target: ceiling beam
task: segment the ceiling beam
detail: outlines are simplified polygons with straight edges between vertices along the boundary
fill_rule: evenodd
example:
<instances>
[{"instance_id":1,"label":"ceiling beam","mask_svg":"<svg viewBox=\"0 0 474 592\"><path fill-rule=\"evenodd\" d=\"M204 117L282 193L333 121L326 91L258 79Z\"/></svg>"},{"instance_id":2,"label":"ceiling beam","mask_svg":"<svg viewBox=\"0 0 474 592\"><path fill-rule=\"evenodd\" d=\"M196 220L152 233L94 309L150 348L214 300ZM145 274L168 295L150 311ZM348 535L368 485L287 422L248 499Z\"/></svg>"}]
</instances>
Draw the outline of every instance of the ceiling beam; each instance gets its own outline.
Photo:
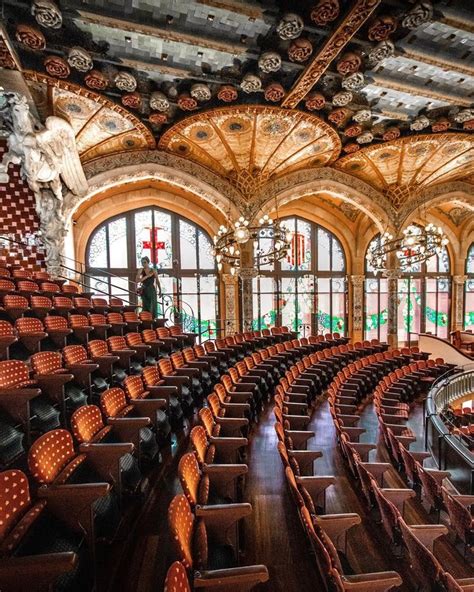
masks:
<instances>
[{"instance_id":1,"label":"ceiling beam","mask_svg":"<svg viewBox=\"0 0 474 592\"><path fill-rule=\"evenodd\" d=\"M397 46L396 56L409 59L429 65L434 66L446 71L456 72L462 75L474 76L474 63L463 63L445 54L442 57L433 53L428 53L427 49L426 49L412 45L408 46Z\"/></svg>"},{"instance_id":2,"label":"ceiling beam","mask_svg":"<svg viewBox=\"0 0 474 592\"><path fill-rule=\"evenodd\" d=\"M258 7L249 5L240 1L232 0L196 0L198 4L205 5L214 8L228 11L233 13L247 16L251 19L256 20L256 19L263 20L264 15L262 9Z\"/></svg>"},{"instance_id":3,"label":"ceiling beam","mask_svg":"<svg viewBox=\"0 0 474 592\"><path fill-rule=\"evenodd\" d=\"M106 16L88 11L78 10L79 17L72 17L87 23L103 26L150 37L155 37L167 41L186 44L195 47L208 49L234 55L240 55L245 54L248 48L243 44L237 44L218 40L182 32L175 31L170 28L162 28L150 25L142 24L119 18Z\"/></svg>"},{"instance_id":4,"label":"ceiling beam","mask_svg":"<svg viewBox=\"0 0 474 592\"><path fill-rule=\"evenodd\" d=\"M371 79L370 84L380 87L410 94L414 94L419 96L452 104L470 107L472 103L472 98L468 97L463 97L456 93L456 88L454 88L452 93L439 90L414 83L405 79L403 81L394 79L379 73L373 72L370 75Z\"/></svg>"},{"instance_id":5,"label":"ceiling beam","mask_svg":"<svg viewBox=\"0 0 474 592\"><path fill-rule=\"evenodd\" d=\"M333 33L329 36L322 47L317 53L299 77L283 101L282 106L288 108L294 108L308 93L318 81L331 63L380 4L381 0L355 0L352 7Z\"/></svg>"}]
</instances>

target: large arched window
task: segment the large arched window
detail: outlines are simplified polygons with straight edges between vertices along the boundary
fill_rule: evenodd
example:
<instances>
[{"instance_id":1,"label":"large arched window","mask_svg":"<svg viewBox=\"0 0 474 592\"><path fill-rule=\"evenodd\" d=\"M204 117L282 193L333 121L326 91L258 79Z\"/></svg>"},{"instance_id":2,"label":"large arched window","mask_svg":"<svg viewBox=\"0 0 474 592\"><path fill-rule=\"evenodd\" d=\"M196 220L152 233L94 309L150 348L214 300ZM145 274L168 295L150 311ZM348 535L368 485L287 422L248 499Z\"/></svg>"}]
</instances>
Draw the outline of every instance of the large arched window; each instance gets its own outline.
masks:
<instances>
[{"instance_id":1,"label":"large arched window","mask_svg":"<svg viewBox=\"0 0 474 592\"><path fill-rule=\"evenodd\" d=\"M253 328L259 329L276 324L281 324L291 327L302 335L317 334L335 331L344 333L347 328L346 264L343 249L338 239L327 230L304 219L292 217L285 219L285 225L292 233L291 248L286 258L274 265L263 265L258 270L259 274L253 281ZM261 244L270 239L263 236L259 238Z\"/></svg>"},{"instance_id":2,"label":"large arched window","mask_svg":"<svg viewBox=\"0 0 474 592\"><path fill-rule=\"evenodd\" d=\"M379 273L377 275L365 258L365 273L366 277L365 282L364 330L364 335L365 339L378 339L384 342L387 340L388 332L388 280ZM378 244L380 240L380 235L377 235L370 243L368 247L368 252L373 245Z\"/></svg>"},{"instance_id":3,"label":"large arched window","mask_svg":"<svg viewBox=\"0 0 474 592\"><path fill-rule=\"evenodd\" d=\"M417 334L427 332L442 338L447 338L449 330L450 302L450 291L451 287L449 255L447 249L443 247L441 253L432 257L424 263L416 264L410 272L403 273L398 281L397 308L397 331L399 343L404 344L411 342ZM375 274L366 263L365 304L365 334L366 338L377 337L385 340L387 336L388 284L386 279ZM372 242L380 239L377 235Z\"/></svg>"},{"instance_id":4,"label":"large arched window","mask_svg":"<svg viewBox=\"0 0 474 592\"><path fill-rule=\"evenodd\" d=\"M469 249L466 264L466 273L467 277L465 285L464 319L464 329L474 331L474 242Z\"/></svg>"},{"instance_id":5,"label":"large arched window","mask_svg":"<svg viewBox=\"0 0 474 592\"><path fill-rule=\"evenodd\" d=\"M175 320L177 316L187 329L200 333L203 339L215 334L218 303L217 291L218 286L212 242L206 232L191 222L171 212L153 207L129 212L110 219L99 226L90 237L87 248L86 259L87 273L93 276L90 281L91 288L105 291L111 294L128 298L128 292L135 292L134 280L142 257L146 255L159 273L163 296L158 302L159 313ZM104 275L103 270L115 275L111 276Z\"/></svg>"}]
</instances>

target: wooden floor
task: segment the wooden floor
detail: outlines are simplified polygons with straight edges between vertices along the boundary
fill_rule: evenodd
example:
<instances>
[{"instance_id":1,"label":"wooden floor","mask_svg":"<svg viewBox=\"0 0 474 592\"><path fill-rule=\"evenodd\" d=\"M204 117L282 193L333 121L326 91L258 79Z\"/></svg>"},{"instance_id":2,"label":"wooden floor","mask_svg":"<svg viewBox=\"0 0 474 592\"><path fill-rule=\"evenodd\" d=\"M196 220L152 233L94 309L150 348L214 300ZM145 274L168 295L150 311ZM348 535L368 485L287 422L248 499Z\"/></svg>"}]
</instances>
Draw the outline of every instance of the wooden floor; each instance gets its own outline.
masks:
<instances>
[{"instance_id":1,"label":"wooden floor","mask_svg":"<svg viewBox=\"0 0 474 592\"><path fill-rule=\"evenodd\" d=\"M324 589L286 487L281 463L276 447L273 412L270 404L252 431L248 456L249 471L245 498L253 505L253 514L246 520L244 531L246 551L241 564L263 563L269 568L270 581L259 589L274 592L313 592ZM159 476L157 485L142 505L120 541L105 555L110 558L103 563L110 578L102 577L100 592L161 592L167 568L175 558L167 526L167 509L172 496L181 491L176 475L177 461L187 447L187 429L174 445L167 458L166 467ZM323 458L316 462L316 473L337 476L336 485L327 491L327 513L356 512L362 516L362 524L353 528L349 533L347 541L347 555L354 572L359 573L397 569L404 581L401 591L415 590L407 559L396 559L389 547L374 514L368 514L357 486L352 481L336 445L335 434L327 403L324 402L314 413L310 428L317 435L310 442L310 448L323 451ZM442 565L456 577L474 577L473 564L462 558L463 547L442 538L435 543L435 553ZM405 518L409 524L435 523L437 518L427 512L419 498L406 503ZM367 429L360 441L376 442L378 435L376 416L371 405L363 411L360 424ZM412 449L423 449L423 426L421 407L412 413L410 425L420 437ZM392 468L384 485L390 487L406 487L402 477ZM383 445L379 443L375 459L388 461L389 457Z\"/></svg>"}]
</instances>

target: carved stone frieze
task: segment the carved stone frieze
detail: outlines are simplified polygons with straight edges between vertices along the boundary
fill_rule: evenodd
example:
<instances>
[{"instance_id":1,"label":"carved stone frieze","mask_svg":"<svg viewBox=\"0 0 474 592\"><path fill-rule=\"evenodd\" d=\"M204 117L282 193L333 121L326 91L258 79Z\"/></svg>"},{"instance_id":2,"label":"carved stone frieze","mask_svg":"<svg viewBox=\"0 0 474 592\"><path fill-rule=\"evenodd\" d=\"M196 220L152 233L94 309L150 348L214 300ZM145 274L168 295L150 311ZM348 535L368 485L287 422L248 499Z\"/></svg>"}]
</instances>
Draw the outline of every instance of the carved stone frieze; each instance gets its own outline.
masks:
<instances>
[{"instance_id":1,"label":"carved stone frieze","mask_svg":"<svg viewBox=\"0 0 474 592\"><path fill-rule=\"evenodd\" d=\"M352 287L352 328L354 333L361 333L363 330L363 317L364 295L364 289L363 291L365 276L363 275L351 275L350 279Z\"/></svg>"}]
</instances>

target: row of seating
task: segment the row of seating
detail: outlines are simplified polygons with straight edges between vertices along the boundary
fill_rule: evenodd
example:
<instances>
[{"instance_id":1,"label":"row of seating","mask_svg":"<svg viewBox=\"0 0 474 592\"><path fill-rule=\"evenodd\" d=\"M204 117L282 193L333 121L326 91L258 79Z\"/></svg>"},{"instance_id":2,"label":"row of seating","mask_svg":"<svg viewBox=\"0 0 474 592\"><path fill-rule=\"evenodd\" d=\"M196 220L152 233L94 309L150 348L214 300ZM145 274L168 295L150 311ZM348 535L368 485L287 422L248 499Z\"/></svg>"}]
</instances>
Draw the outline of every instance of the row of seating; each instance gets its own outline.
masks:
<instances>
[{"instance_id":1,"label":"row of seating","mask_svg":"<svg viewBox=\"0 0 474 592\"><path fill-rule=\"evenodd\" d=\"M456 580L452 575L445 571L433 554L433 544L438 537L447 533L446 527L430 525L408 525L403 517L405 501L416 497L413 489L395 489L383 487L384 476L390 468L391 464L380 462L369 462L369 453L377 448L376 444L358 442L363 429L357 427L358 417L356 411L360 398L357 388L364 374L355 370L339 384L333 383L329 390L330 405L342 453L348 464L355 482L359 483L369 510L374 508L378 510L382 527L393 548L405 548L417 583L424 589L451 590L471 590L474 583L472 578ZM384 441L392 455L398 472L402 471L421 485L426 498L431 505L439 503L441 483L448 473L422 467L423 461L431 456L429 452L414 452L409 450L409 445L417 439L406 425L411 404L425 395L427 388L438 375L446 371L446 364L440 359L438 364L429 360L410 363L394 370L386 366L373 393L374 403ZM349 422L355 432L348 432L341 427ZM352 399L354 415L346 415ZM344 402L341 406L341 395Z\"/></svg>"}]
</instances>

